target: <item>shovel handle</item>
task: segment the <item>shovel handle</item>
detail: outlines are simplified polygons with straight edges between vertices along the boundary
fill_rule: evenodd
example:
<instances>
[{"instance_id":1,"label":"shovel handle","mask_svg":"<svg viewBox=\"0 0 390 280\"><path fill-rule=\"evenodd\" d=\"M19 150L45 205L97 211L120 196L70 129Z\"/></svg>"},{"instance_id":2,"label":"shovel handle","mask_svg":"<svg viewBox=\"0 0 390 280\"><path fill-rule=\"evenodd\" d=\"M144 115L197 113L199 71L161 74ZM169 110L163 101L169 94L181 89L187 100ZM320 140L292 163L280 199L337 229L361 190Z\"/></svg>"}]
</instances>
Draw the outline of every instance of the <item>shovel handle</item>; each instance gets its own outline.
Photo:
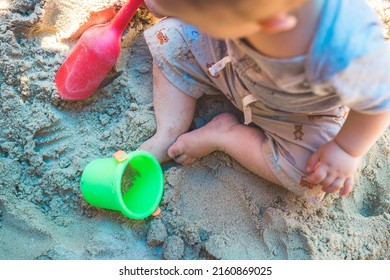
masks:
<instances>
[{"instance_id":1,"label":"shovel handle","mask_svg":"<svg viewBox=\"0 0 390 280\"><path fill-rule=\"evenodd\" d=\"M111 23L113 29L117 31L120 34L122 34L129 23L142 3L143 3L143 0L129 0L120 10L114 18Z\"/></svg>"}]
</instances>

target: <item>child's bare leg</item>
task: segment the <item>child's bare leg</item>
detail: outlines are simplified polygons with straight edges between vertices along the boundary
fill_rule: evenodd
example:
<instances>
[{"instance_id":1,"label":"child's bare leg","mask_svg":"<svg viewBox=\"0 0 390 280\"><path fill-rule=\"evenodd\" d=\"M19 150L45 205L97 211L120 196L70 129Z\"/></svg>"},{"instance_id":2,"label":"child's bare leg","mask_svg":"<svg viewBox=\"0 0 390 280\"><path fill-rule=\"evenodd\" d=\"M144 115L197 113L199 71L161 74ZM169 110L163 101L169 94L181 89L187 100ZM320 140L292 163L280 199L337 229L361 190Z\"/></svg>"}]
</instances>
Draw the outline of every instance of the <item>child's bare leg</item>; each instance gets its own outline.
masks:
<instances>
[{"instance_id":1,"label":"child's bare leg","mask_svg":"<svg viewBox=\"0 0 390 280\"><path fill-rule=\"evenodd\" d=\"M153 77L154 110L156 119L157 129L155 135L145 142L137 149L142 150L146 150L152 154L161 162L168 160L167 150L176 140L178 136L188 131L194 116L196 104L196 99L185 94L168 81L161 71L158 66L154 64L153 67Z\"/></svg>"},{"instance_id":2,"label":"child's bare leg","mask_svg":"<svg viewBox=\"0 0 390 280\"><path fill-rule=\"evenodd\" d=\"M243 125L238 122L236 117L231 114L225 113L215 118L203 127L181 135L176 141L168 150L168 155L176 160L176 162L183 164L188 164L193 162L197 159L217 150L222 151L228 154L246 168L259 176L279 185L281 184L277 178L269 169L265 162L262 152L261 147L266 138L261 129Z\"/></svg>"}]
</instances>

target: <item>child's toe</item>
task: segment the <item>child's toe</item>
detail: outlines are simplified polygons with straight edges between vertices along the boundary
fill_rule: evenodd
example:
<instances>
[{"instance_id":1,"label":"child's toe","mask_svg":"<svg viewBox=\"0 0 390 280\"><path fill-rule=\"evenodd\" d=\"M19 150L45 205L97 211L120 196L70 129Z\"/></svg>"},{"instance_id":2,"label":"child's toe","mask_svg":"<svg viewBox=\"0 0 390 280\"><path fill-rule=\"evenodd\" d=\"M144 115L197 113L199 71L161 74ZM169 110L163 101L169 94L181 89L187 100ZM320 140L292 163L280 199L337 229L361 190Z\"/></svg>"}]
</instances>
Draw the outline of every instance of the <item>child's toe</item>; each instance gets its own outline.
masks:
<instances>
[{"instance_id":1,"label":"child's toe","mask_svg":"<svg viewBox=\"0 0 390 280\"><path fill-rule=\"evenodd\" d=\"M183 154L183 149L181 149L179 145L176 143L175 143L170 147L168 148L167 153L169 157L175 160Z\"/></svg>"},{"instance_id":2,"label":"child's toe","mask_svg":"<svg viewBox=\"0 0 390 280\"><path fill-rule=\"evenodd\" d=\"M185 155L180 155L174 158L175 162L179 163L180 164L185 165L188 159L189 158Z\"/></svg>"}]
</instances>

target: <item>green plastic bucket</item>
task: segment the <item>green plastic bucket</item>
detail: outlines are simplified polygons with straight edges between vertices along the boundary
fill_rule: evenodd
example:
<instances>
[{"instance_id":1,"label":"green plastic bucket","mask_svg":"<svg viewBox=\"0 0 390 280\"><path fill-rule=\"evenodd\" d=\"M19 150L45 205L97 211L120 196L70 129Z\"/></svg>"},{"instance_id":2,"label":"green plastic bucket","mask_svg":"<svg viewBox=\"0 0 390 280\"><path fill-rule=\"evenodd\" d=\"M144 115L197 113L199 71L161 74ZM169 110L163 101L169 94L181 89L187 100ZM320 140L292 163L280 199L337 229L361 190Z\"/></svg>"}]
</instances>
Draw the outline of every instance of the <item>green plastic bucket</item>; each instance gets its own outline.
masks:
<instances>
[{"instance_id":1,"label":"green plastic bucket","mask_svg":"<svg viewBox=\"0 0 390 280\"><path fill-rule=\"evenodd\" d=\"M94 206L107 209L119 211L124 215L132 219L143 219L153 214L158 207L162 198L164 182L163 173L160 165L156 158L149 153L142 151L135 151L127 154L121 151L120 157L114 155L114 158L104 158L94 160L87 165L83 171L80 182L82 195L88 203Z\"/></svg>"}]
</instances>

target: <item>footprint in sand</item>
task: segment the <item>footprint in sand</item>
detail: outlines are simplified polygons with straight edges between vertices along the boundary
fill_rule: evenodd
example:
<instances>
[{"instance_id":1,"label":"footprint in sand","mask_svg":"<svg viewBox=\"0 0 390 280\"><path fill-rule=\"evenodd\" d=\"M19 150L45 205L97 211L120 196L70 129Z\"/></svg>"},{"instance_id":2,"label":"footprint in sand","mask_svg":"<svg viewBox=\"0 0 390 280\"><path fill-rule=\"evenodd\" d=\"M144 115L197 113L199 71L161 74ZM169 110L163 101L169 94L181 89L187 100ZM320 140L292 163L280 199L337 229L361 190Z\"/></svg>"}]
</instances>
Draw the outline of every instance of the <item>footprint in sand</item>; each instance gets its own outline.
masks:
<instances>
[{"instance_id":1,"label":"footprint in sand","mask_svg":"<svg viewBox=\"0 0 390 280\"><path fill-rule=\"evenodd\" d=\"M35 147L35 151L41 154L44 162L47 163L58 158L68 152L70 148L67 141L70 136L66 129L61 124L60 120L56 120L55 122L49 125L42 127L36 131L34 135Z\"/></svg>"}]
</instances>

